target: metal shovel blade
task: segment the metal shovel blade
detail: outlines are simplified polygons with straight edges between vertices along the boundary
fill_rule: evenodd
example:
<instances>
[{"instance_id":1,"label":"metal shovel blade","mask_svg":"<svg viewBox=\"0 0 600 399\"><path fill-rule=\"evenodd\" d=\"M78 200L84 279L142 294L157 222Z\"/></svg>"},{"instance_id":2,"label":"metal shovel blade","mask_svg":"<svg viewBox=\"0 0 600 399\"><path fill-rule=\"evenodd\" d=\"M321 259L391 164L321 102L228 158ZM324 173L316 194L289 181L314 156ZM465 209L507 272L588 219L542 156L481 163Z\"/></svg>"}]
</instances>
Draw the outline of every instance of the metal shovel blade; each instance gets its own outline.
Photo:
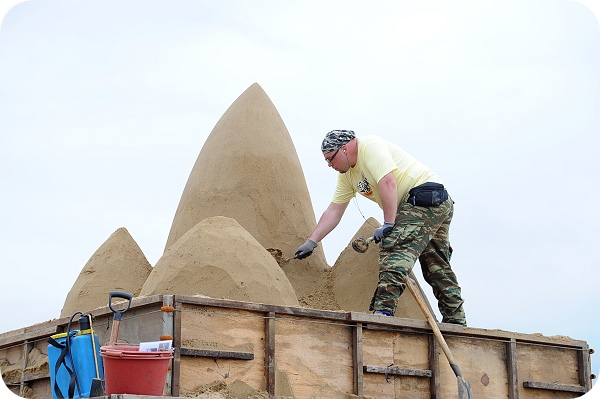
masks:
<instances>
[{"instance_id":1,"label":"metal shovel blade","mask_svg":"<svg viewBox=\"0 0 600 399\"><path fill-rule=\"evenodd\" d=\"M472 389L471 388L470 383L459 376L457 376L458 386L458 399L473 399Z\"/></svg>"}]
</instances>

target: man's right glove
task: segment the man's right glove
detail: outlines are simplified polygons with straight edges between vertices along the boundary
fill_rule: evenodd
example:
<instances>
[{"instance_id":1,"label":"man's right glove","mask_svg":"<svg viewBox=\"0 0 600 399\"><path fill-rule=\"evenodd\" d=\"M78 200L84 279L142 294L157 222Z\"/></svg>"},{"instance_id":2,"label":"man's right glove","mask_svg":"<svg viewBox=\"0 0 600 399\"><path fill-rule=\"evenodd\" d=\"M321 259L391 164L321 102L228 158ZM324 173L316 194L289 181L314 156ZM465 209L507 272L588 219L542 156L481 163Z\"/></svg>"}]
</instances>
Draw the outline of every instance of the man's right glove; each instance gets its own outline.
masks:
<instances>
[{"instance_id":1,"label":"man's right glove","mask_svg":"<svg viewBox=\"0 0 600 399\"><path fill-rule=\"evenodd\" d=\"M377 244L378 243L385 237L389 235L393 229L395 225L395 223L388 222L384 222L384 223L381 227L377 228L374 232L374 240Z\"/></svg>"},{"instance_id":2,"label":"man's right glove","mask_svg":"<svg viewBox=\"0 0 600 399\"><path fill-rule=\"evenodd\" d=\"M294 258L297 259L303 259L311 255L313 251L317 246L317 243L310 239L307 239L304 244L303 244L296 250Z\"/></svg>"}]
</instances>

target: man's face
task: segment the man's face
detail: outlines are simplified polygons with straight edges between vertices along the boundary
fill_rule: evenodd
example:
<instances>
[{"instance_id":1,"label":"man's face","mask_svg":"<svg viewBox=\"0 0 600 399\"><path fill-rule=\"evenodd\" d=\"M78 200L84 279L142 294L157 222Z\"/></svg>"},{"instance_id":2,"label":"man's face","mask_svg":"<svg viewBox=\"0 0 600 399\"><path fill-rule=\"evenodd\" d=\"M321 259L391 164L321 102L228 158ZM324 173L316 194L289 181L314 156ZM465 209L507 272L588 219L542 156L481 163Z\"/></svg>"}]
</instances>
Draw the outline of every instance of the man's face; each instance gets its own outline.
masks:
<instances>
[{"instance_id":1,"label":"man's face","mask_svg":"<svg viewBox=\"0 0 600 399\"><path fill-rule=\"evenodd\" d=\"M331 167L337 171L341 173L345 173L348 169L349 164L347 166L341 161L342 157L337 156L341 149L345 151L345 146L340 146L337 150L324 154L325 160L330 168Z\"/></svg>"}]
</instances>

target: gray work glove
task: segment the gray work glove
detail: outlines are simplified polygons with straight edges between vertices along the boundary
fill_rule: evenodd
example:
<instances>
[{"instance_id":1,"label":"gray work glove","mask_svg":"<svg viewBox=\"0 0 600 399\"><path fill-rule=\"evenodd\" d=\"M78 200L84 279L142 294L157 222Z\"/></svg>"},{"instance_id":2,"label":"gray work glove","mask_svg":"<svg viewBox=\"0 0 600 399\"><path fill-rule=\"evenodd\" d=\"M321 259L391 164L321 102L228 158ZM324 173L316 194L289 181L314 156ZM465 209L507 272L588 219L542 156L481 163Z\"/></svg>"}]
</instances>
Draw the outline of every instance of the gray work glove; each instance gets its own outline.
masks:
<instances>
[{"instance_id":1,"label":"gray work glove","mask_svg":"<svg viewBox=\"0 0 600 399\"><path fill-rule=\"evenodd\" d=\"M390 234L395 225L395 223L389 222L384 222L384 223L381 227L377 228L374 232L373 238L376 243L379 243L382 239Z\"/></svg>"},{"instance_id":2,"label":"gray work glove","mask_svg":"<svg viewBox=\"0 0 600 399\"><path fill-rule=\"evenodd\" d=\"M317 246L317 243L310 239L307 239L304 244L303 244L296 250L294 258L297 259L303 259L311 255L313 251Z\"/></svg>"}]
</instances>

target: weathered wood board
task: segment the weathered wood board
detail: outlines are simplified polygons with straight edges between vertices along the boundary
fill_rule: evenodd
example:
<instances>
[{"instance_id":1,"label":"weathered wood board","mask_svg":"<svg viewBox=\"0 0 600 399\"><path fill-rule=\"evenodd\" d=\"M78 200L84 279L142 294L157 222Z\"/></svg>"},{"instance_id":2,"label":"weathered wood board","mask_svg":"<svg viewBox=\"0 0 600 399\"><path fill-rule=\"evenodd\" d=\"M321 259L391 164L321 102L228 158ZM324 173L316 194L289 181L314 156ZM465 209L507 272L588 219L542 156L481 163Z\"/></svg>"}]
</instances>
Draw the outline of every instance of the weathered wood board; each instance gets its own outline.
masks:
<instances>
[{"instance_id":1,"label":"weathered wood board","mask_svg":"<svg viewBox=\"0 0 600 399\"><path fill-rule=\"evenodd\" d=\"M274 392L278 394L295 397L312 397L316 391L323 398L339 398L341 393L347 393L352 386L353 377L352 348L352 330L342 322L332 322L314 320L300 317L284 317L276 318L275 327L275 348L276 368L278 372L284 375L289 384L289 391Z\"/></svg>"}]
</instances>

